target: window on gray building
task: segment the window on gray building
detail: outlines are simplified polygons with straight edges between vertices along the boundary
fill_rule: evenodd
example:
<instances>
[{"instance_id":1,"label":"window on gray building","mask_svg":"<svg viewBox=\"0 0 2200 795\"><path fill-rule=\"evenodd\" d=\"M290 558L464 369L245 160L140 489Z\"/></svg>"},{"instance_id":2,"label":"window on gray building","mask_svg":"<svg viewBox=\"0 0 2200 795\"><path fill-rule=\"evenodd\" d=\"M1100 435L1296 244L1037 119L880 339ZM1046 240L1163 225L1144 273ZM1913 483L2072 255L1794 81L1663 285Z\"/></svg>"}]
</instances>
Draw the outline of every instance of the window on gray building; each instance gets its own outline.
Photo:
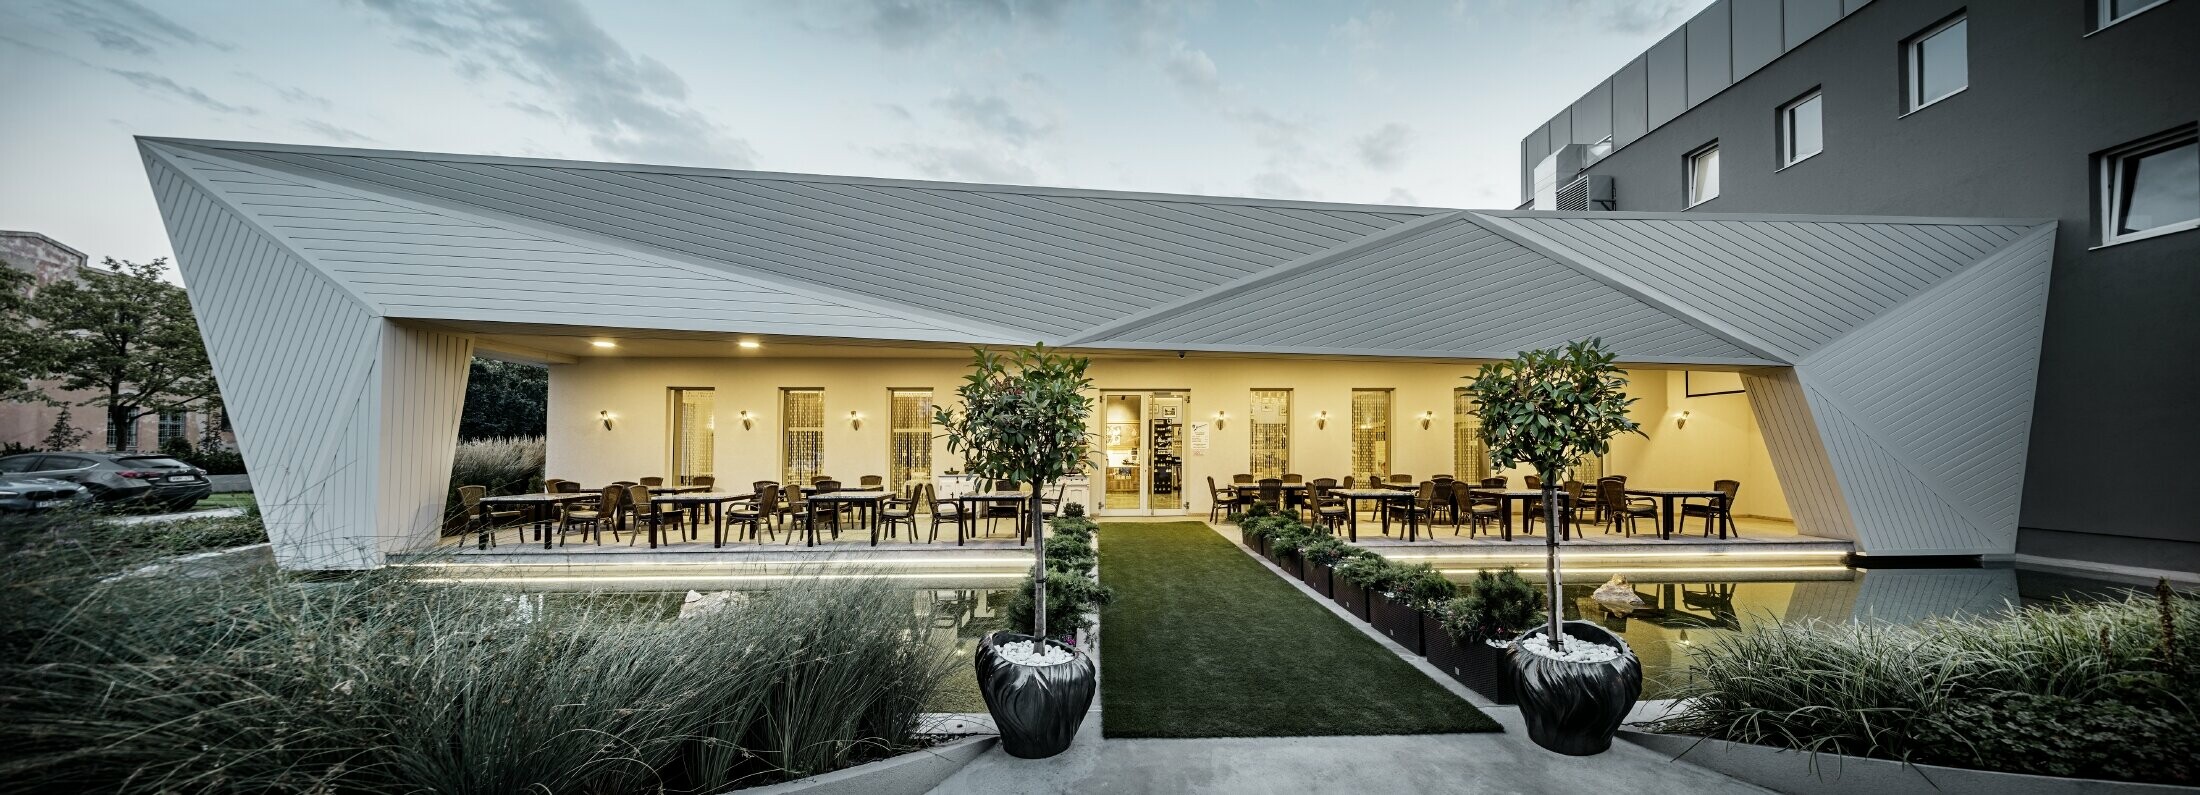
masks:
<instances>
[{"instance_id":1,"label":"window on gray building","mask_svg":"<svg viewBox=\"0 0 2200 795\"><path fill-rule=\"evenodd\" d=\"M2168 0L2092 0L2096 10L2096 29L2103 28L2166 2Z\"/></svg>"},{"instance_id":2,"label":"window on gray building","mask_svg":"<svg viewBox=\"0 0 2200 795\"><path fill-rule=\"evenodd\" d=\"M1822 115L1822 97L1819 91L1814 91L1782 107L1776 121L1779 139L1779 167L1783 168L1818 154L1823 149Z\"/></svg>"},{"instance_id":3,"label":"window on gray building","mask_svg":"<svg viewBox=\"0 0 2200 795\"><path fill-rule=\"evenodd\" d=\"M1919 34L1905 43L1906 111L1917 110L1961 91L1968 86L1967 55L1967 18L1959 15Z\"/></svg>"},{"instance_id":4,"label":"window on gray building","mask_svg":"<svg viewBox=\"0 0 2200 795\"><path fill-rule=\"evenodd\" d=\"M1718 143L1714 142L1688 154L1685 159L1685 193L1688 207L1692 207L1718 197L1720 174Z\"/></svg>"},{"instance_id":5,"label":"window on gray building","mask_svg":"<svg viewBox=\"0 0 2200 795\"><path fill-rule=\"evenodd\" d=\"M2188 126L2111 150L2099 155L2096 179L2100 188L2100 243L2109 244L2200 228L2200 128Z\"/></svg>"}]
</instances>

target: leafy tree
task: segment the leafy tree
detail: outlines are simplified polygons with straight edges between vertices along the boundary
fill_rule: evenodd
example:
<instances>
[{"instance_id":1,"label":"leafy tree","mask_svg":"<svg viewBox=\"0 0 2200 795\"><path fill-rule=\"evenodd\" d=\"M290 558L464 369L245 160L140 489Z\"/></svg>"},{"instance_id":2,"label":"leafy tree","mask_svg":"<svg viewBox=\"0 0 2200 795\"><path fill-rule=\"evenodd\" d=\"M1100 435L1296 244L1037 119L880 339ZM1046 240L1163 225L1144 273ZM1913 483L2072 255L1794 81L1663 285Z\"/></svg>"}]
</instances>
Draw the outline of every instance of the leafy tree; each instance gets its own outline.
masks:
<instances>
[{"instance_id":1,"label":"leafy tree","mask_svg":"<svg viewBox=\"0 0 2200 795\"><path fill-rule=\"evenodd\" d=\"M58 281L41 288L29 303L29 315L38 322L31 341L43 375L60 380L64 389L93 391L94 395L78 404L102 406L112 426L122 430L118 443L128 441L127 431L141 417L190 407L217 396L217 389L198 327L183 289L160 279L166 258L143 264L109 258L98 268L81 269L78 280Z\"/></svg>"},{"instance_id":2,"label":"leafy tree","mask_svg":"<svg viewBox=\"0 0 2200 795\"><path fill-rule=\"evenodd\" d=\"M459 441L511 438L537 438L545 435L547 408L547 369L540 366L476 358L471 363L466 395L459 427Z\"/></svg>"},{"instance_id":3,"label":"leafy tree","mask_svg":"<svg viewBox=\"0 0 2200 795\"><path fill-rule=\"evenodd\" d=\"M31 273L0 263L0 400L16 401L36 398L29 387L30 379L39 368L36 358L42 351L33 343L33 330L29 321L29 298L34 279Z\"/></svg>"},{"instance_id":4,"label":"leafy tree","mask_svg":"<svg viewBox=\"0 0 2200 795\"><path fill-rule=\"evenodd\" d=\"M47 435L41 443L42 448L49 451L64 451L75 450L88 434L75 426L70 408L63 405Z\"/></svg>"},{"instance_id":5,"label":"leafy tree","mask_svg":"<svg viewBox=\"0 0 2200 795\"><path fill-rule=\"evenodd\" d=\"M1469 380L1468 390L1481 421L1480 435L1495 467L1504 468L1524 463L1536 469L1543 484L1542 502L1547 513L1547 587L1549 606L1549 641L1555 649L1563 647L1561 586L1558 539L1557 488L1568 466L1585 457L1605 455L1612 437L1624 432L1643 434L1638 423L1628 417L1628 408L1636 399L1625 395L1626 373L1614 364L1615 355L1603 351L1600 339L1570 341L1565 347L1522 352L1513 359L1483 365Z\"/></svg>"},{"instance_id":6,"label":"leafy tree","mask_svg":"<svg viewBox=\"0 0 2200 795\"><path fill-rule=\"evenodd\" d=\"M1041 507L1046 484L1082 469L1093 449L1088 424L1093 408L1090 379L1086 374L1091 360L1052 353L1040 345L1002 355L979 349L975 354L972 372L958 389L962 411L946 406L936 408L934 422L945 429L949 451L961 454L969 472L980 477L1032 484L1031 503L1027 512L1035 554L1033 636L1046 638L1047 556Z\"/></svg>"}]
</instances>

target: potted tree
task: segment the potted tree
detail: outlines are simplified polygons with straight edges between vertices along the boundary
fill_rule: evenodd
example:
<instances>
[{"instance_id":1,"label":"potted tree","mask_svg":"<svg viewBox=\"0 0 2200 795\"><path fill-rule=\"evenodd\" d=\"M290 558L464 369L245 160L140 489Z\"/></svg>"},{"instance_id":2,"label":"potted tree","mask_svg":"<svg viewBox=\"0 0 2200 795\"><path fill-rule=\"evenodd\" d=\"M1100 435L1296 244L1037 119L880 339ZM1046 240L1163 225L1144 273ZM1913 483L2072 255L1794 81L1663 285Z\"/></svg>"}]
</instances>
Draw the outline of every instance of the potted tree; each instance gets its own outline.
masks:
<instances>
[{"instance_id":1,"label":"potted tree","mask_svg":"<svg viewBox=\"0 0 2200 795\"><path fill-rule=\"evenodd\" d=\"M1063 356L1036 346L1003 355L977 349L972 370L958 390L961 408L937 408L934 421L944 429L950 452L959 453L972 474L1033 485L1026 515L1034 548L1032 630L1028 635L1002 629L981 640L975 654L976 676L982 696L999 730L1003 750L1020 758L1045 758L1060 753L1070 745L1096 691L1096 669L1089 655L1049 635L1047 601L1050 579L1080 574L1049 571L1042 505L1046 485L1083 468L1092 447L1087 425L1092 411L1088 359Z\"/></svg>"},{"instance_id":2,"label":"potted tree","mask_svg":"<svg viewBox=\"0 0 2200 795\"><path fill-rule=\"evenodd\" d=\"M1515 704L1511 671L1506 656L1513 639L1539 621L1539 595L1536 588L1508 567L1496 573L1485 570L1459 588L1460 594L1424 616L1425 655L1430 663L1468 687L1497 704Z\"/></svg>"},{"instance_id":3,"label":"potted tree","mask_svg":"<svg viewBox=\"0 0 2200 795\"><path fill-rule=\"evenodd\" d=\"M1539 472L1543 487L1542 504L1551 528L1558 527L1559 485L1575 461L1607 453L1611 438L1623 432L1641 433L1640 425L1627 416L1634 399L1625 395L1626 376L1596 338L1556 348L1522 352L1515 358L1484 365L1469 380L1468 391L1481 421L1480 434L1495 467L1527 465ZM1531 739L1548 750L1575 756L1604 752L1641 691L1641 663L1621 638L1588 621L1563 622L1558 533L1546 533L1547 623L1520 635L1508 652L1516 693Z\"/></svg>"}]
</instances>

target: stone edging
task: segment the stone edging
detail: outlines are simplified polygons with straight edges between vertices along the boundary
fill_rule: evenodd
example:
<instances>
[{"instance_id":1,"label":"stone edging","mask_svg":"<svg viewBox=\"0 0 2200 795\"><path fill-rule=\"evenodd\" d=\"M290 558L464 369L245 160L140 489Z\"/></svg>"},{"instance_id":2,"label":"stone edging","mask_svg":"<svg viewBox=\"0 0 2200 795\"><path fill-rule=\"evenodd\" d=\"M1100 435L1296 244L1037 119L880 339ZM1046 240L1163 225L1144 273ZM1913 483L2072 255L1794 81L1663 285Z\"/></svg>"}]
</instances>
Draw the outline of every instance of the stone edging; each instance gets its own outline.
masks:
<instances>
[{"instance_id":1,"label":"stone edging","mask_svg":"<svg viewBox=\"0 0 2200 795\"><path fill-rule=\"evenodd\" d=\"M736 790L743 795L854 795L876 793L882 795L919 795L931 790L994 746L998 737L987 735L971 737L873 762L794 781L756 788Z\"/></svg>"},{"instance_id":2,"label":"stone edging","mask_svg":"<svg viewBox=\"0 0 2200 795\"><path fill-rule=\"evenodd\" d=\"M1936 795L2147 795L2194 792L2186 787L2068 778L1903 763L1898 761L1824 753L1812 754L1794 750L1681 735L1658 734L1623 728L1618 737L1649 749L1773 791L1798 795L1870 792L1885 795L1900 793L1932 793Z\"/></svg>"}]
</instances>

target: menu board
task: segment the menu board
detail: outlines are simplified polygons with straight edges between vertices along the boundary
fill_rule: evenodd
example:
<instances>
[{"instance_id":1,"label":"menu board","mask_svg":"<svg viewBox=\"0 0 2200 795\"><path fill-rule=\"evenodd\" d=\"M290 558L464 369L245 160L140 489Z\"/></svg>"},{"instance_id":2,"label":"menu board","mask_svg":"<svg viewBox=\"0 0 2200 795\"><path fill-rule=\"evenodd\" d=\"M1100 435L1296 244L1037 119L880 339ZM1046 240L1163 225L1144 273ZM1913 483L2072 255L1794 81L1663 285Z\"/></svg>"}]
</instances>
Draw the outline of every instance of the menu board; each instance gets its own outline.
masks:
<instances>
[{"instance_id":1,"label":"menu board","mask_svg":"<svg viewBox=\"0 0 2200 795\"><path fill-rule=\"evenodd\" d=\"M1187 445L1190 453L1195 456L1204 455L1210 444L1210 424L1205 422L1196 422L1188 424Z\"/></svg>"}]
</instances>

